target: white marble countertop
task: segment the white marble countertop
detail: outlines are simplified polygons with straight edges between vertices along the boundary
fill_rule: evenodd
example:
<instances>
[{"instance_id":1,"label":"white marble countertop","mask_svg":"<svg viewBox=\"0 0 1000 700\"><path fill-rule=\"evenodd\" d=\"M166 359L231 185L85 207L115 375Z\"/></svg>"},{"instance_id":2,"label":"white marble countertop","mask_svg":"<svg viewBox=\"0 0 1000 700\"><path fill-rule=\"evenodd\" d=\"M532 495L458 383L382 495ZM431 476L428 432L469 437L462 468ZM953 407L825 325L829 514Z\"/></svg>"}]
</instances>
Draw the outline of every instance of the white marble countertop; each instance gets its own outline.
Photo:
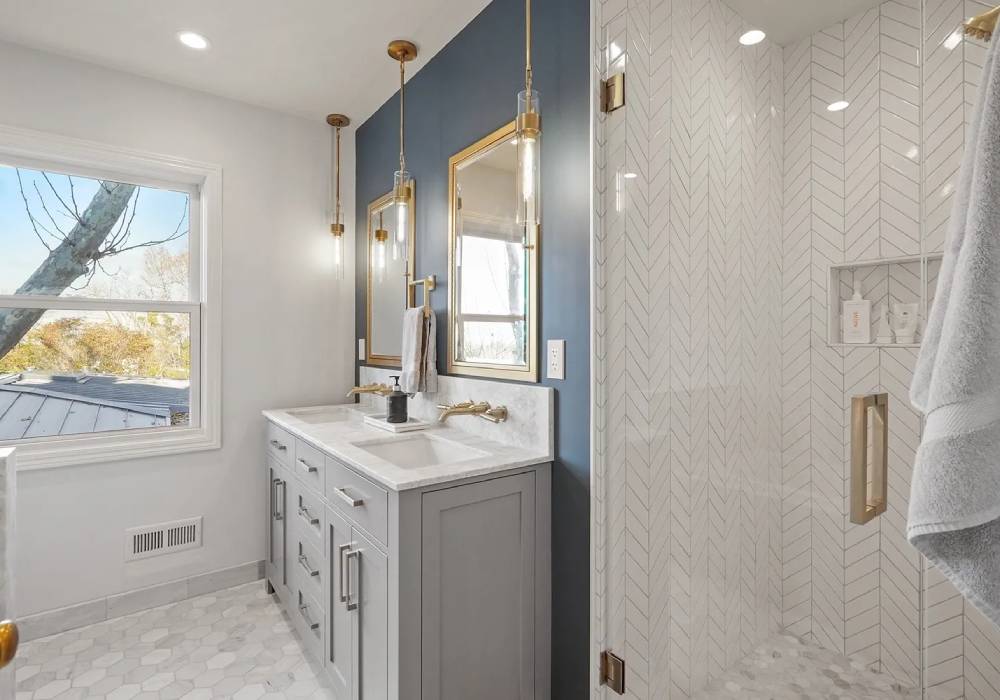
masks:
<instances>
[{"instance_id":1,"label":"white marble countertop","mask_svg":"<svg viewBox=\"0 0 1000 700\"><path fill-rule=\"evenodd\" d=\"M363 422L364 415L375 413L356 404L294 408L262 411L265 417L295 436L304 440L366 476L392 490L400 491L508 470L552 461L552 456L541 450L505 445L462 430L450 424L435 425L427 429L397 434L367 425ZM420 434L432 439L458 444L482 454L461 461L415 468L404 468L383 459L363 449L362 445L385 442L404 441ZM348 419L329 423L310 423L291 414L322 411L328 409L341 409L347 412ZM456 422L483 419L473 416L459 416L449 419Z\"/></svg>"}]
</instances>

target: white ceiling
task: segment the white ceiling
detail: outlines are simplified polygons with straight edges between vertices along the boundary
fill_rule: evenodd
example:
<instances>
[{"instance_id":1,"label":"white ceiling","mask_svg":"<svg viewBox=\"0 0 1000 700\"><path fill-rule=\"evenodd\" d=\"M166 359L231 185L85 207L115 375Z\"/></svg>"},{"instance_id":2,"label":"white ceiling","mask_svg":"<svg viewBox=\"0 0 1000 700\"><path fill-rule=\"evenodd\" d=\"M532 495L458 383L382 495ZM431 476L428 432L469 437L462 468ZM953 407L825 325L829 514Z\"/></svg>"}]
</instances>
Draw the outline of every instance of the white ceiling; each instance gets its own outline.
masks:
<instances>
[{"instance_id":1,"label":"white ceiling","mask_svg":"<svg viewBox=\"0 0 1000 700\"><path fill-rule=\"evenodd\" d=\"M748 28L759 28L764 30L770 39L781 45L786 45L869 8L877 6L883 0L724 0L747 22Z\"/></svg>"},{"instance_id":2,"label":"white ceiling","mask_svg":"<svg viewBox=\"0 0 1000 700\"><path fill-rule=\"evenodd\" d=\"M398 69L386 53L387 42L400 37L415 41L421 54L407 69L411 76L488 4L486 0L187 0L0 0L0 39L274 109L321 120L329 112L347 113L357 126L398 89ZM212 44L208 52L191 51L176 40L177 31L190 30L204 34Z\"/></svg>"}]
</instances>

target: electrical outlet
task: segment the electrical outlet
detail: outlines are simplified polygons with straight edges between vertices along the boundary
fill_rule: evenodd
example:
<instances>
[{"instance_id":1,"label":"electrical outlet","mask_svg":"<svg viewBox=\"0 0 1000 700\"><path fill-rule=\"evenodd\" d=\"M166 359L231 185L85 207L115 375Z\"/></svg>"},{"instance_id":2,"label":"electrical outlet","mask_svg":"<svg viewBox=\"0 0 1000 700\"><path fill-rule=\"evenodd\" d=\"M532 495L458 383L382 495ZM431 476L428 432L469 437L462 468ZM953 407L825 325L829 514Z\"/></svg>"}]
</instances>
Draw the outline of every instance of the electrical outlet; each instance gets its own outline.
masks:
<instances>
[{"instance_id":1,"label":"electrical outlet","mask_svg":"<svg viewBox=\"0 0 1000 700\"><path fill-rule=\"evenodd\" d=\"M366 352L366 340L363 338L358 338L358 361L364 361L367 359Z\"/></svg>"},{"instance_id":2,"label":"electrical outlet","mask_svg":"<svg viewBox=\"0 0 1000 700\"><path fill-rule=\"evenodd\" d=\"M547 340L547 365L546 378L551 379L565 380L565 340Z\"/></svg>"}]
</instances>

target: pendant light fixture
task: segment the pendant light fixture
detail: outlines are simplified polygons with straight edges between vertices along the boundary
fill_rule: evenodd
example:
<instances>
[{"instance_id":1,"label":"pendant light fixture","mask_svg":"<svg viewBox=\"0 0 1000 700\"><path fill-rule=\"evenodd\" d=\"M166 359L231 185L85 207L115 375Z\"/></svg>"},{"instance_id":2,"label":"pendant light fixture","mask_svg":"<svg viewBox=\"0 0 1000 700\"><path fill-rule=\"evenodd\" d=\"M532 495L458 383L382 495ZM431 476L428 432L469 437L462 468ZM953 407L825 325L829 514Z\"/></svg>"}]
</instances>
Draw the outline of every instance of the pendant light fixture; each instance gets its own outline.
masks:
<instances>
[{"instance_id":1,"label":"pendant light fixture","mask_svg":"<svg viewBox=\"0 0 1000 700\"><path fill-rule=\"evenodd\" d=\"M336 279L343 279L344 271L344 237L345 229L342 218L341 190L340 185L341 161L341 130L350 124L349 118L341 114L329 114L326 119L327 123L335 128L335 151L334 204L330 229L333 240L333 254L334 274Z\"/></svg>"},{"instance_id":2,"label":"pendant light fixture","mask_svg":"<svg viewBox=\"0 0 1000 700\"><path fill-rule=\"evenodd\" d=\"M383 217L383 210L379 210L379 222L378 226L374 232L374 264L377 281L384 282L387 265L386 254L387 243L389 236L388 231L384 228Z\"/></svg>"},{"instance_id":3,"label":"pendant light fixture","mask_svg":"<svg viewBox=\"0 0 1000 700\"><path fill-rule=\"evenodd\" d=\"M526 247L531 247L534 243L540 219L540 151L541 129L540 96L532 85L531 44L531 0L525 0L525 21L526 25L525 42L525 90L518 94L516 125L517 151L516 189L517 195L516 220L518 225L523 226Z\"/></svg>"},{"instance_id":4,"label":"pendant light fixture","mask_svg":"<svg viewBox=\"0 0 1000 700\"><path fill-rule=\"evenodd\" d=\"M388 54L399 63L400 86L399 91L400 115L400 127L399 132L400 140L399 169L394 175L393 197L396 219L395 237L393 243L393 257L406 257L408 248L410 217L413 190L409 173L406 169L405 152L405 64L417 58L417 47L412 42L404 40L394 40L388 44Z\"/></svg>"}]
</instances>

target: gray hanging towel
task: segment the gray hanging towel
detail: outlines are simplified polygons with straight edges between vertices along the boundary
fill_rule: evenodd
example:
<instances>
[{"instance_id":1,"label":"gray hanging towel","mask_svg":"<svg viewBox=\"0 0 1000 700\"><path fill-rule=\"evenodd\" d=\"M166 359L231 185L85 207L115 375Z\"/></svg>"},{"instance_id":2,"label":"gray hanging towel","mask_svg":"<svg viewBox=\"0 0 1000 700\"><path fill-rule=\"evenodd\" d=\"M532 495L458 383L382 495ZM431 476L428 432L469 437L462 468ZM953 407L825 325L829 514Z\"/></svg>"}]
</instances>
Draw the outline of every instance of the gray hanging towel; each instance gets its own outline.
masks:
<instances>
[{"instance_id":1,"label":"gray hanging towel","mask_svg":"<svg viewBox=\"0 0 1000 700\"><path fill-rule=\"evenodd\" d=\"M1000 626L1000 64L995 37L988 51L976 109L971 121L933 307L929 316L910 394L913 405L925 415L925 424L912 479L907 531L909 541L944 573L971 602Z\"/></svg>"}]
</instances>

